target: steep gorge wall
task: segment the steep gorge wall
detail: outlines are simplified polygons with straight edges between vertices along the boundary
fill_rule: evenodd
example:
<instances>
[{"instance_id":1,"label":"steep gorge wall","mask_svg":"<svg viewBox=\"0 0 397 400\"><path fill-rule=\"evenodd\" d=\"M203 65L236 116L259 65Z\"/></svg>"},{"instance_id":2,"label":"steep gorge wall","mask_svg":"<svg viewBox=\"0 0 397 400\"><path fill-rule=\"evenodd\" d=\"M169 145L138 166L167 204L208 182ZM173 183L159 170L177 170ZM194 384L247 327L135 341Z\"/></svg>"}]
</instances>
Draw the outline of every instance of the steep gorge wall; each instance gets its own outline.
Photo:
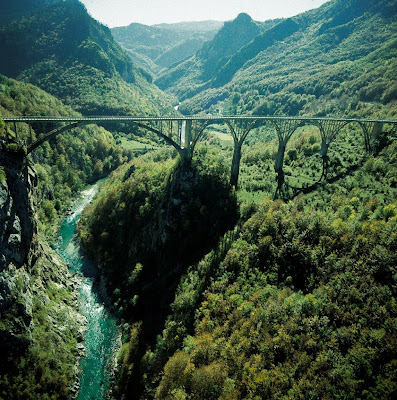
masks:
<instances>
[{"instance_id":1,"label":"steep gorge wall","mask_svg":"<svg viewBox=\"0 0 397 400\"><path fill-rule=\"evenodd\" d=\"M24 161L0 155L4 170L3 178L0 184L0 311L1 315L0 330L0 347L19 346L26 346L32 343L33 320L32 315L32 293L30 272L39 256L39 249L36 225L34 215L32 192L37 180L34 170Z\"/></svg>"},{"instance_id":2,"label":"steep gorge wall","mask_svg":"<svg viewBox=\"0 0 397 400\"><path fill-rule=\"evenodd\" d=\"M0 351L4 356L0 370L0 393L12 396L7 398L44 398L43 395L52 394L53 398L68 399L75 398L78 391L78 361L83 352L82 335L85 321L83 316L78 313L77 293L78 279L70 275L67 267L39 235L37 228L34 194L37 178L35 170L27 160L0 152Z\"/></svg>"}]
</instances>

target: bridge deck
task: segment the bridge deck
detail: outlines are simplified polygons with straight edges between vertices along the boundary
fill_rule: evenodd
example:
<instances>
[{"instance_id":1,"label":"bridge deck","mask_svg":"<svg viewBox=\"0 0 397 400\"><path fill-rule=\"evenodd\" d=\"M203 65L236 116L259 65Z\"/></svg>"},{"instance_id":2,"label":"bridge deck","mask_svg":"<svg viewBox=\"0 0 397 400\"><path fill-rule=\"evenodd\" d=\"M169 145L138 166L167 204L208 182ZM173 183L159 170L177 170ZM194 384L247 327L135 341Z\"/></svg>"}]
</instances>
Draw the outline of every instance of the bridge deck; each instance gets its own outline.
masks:
<instances>
[{"instance_id":1,"label":"bridge deck","mask_svg":"<svg viewBox=\"0 0 397 400\"><path fill-rule=\"evenodd\" d=\"M81 116L77 117L69 116L7 116L1 117L4 122L65 122L69 123L76 122L90 122L94 123L105 122L148 122L171 121L230 121L246 120L249 121L277 121L284 120L308 122L325 121L355 122L368 123L372 122L390 124L397 124L397 119L370 119L354 118L332 117L327 117L273 116L256 116L252 115L246 116L217 116L210 115L206 116L183 116L177 117L167 116L163 117L131 116Z\"/></svg>"}]
</instances>

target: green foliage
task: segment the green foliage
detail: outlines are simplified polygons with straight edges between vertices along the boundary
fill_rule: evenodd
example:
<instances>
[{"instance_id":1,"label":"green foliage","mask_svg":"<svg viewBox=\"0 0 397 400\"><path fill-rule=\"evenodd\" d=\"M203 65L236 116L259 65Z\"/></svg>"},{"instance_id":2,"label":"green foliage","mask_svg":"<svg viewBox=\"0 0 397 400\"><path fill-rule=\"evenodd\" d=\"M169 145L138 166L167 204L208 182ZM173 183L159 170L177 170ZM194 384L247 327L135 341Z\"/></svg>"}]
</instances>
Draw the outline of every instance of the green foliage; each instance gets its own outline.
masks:
<instances>
[{"instance_id":1,"label":"green foliage","mask_svg":"<svg viewBox=\"0 0 397 400\"><path fill-rule=\"evenodd\" d=\"M186 91L183 92L176 88L177 97L182 100L195 95L200 89L200 85L207 89L209 84L203 85L216 78L218 70L222 68L231 56L236 53L239 49L247 44L264 30L264 26L254 21L246 13L242 13L233 21L226 22L223 27L219 30L213 39L204 44L202 48L195 55L189 59L173 66L156 80L156 84L162 89L170 88L174 93L173 86L177 81L179 86L183 86ZM273 21L265 25L274 25L277 21Z\"/></svg>"},{"instance_id":2,"label":"green foliage","mask_svg":"<svg viewBox=\"0 0 397 400\"><path fill-rule=\"evenodd\" d=\"M396 273L396 191L390 184L397 168L394 141L379 154L369 159L363 168L340 180L286 203L267 200L255 205L248 202L241 205L246 221L243 226L227 233L200 262L193 265L182 275L162 333L153 346L141 355L139 381L144 387L140 398L243 399L250 398L293 398L309 394L313 398L392 398L397 390L394 368L397 356L393 329L397 316L394 298L397 290L393 277ZM291 140L290 163L306 163L311 156L306 151L319 141L313 130L309 129ZM345 146L352 141L355 131L347 133L337 144L338 152L351 153ZM264 146L255 145L251 152L259 151L271 159L273 144ZM259 171L266 169L259 157ZM240 176L247 182L247 169ZM270 193L264 190L257 195L264 197Z\"/></svg>"},{"instance_id":3,"label":"green foliage","mask_svg":"<svg viewBox=\"0 0 397 400\"><path fill-rule=\"evenodd\" d=\"M4 136L5 132L5 124L3 120L2 120L0 116L0 138L2 138Z\"/></svg>"},{"instance_id":4,"label":"green foliage","mask_svg":"<svg viewBox=\"0 0 397 400\"><path fill-rule=\"evenodd\" d=\"M155 75L162 69L170 66L191 56L202 47L205 42L213 38L217 31L224 23L216 21L206 21L202 22L191 22L171 24L163 24L151 26L133 23L125 27L112 28L111 31L116 41L124 48L134 61Z\"/></svg>"},{"instance_id":5,"label":"green foliage","mask_svg":"<svg viewBox=\"0 0 397 400\"><path fill-rule=\"evenodd\" d=\"M101 25L88 14L83 4L78 1L57 1L52 4L40 7L22 16L16 15L3 21L0 27L0 52L7 62L0 65L0 73L38 86L80 112L93 115L110 114L142 114L157 115L160 110L172 113L170 98L166 96L147 80L147 75L133 64L128 56L113 39L109 29ZM5 10L11 6L6 5Z\"/></svg>"},{"instance_id":6,"label":"green foliage","mask_svg":"<svg viewBox=\"0 0 397 400\"><path fill-rule=\"evenodd\" d=\"M189 114L205 111L215 114L222 114L303 115L393 116L396 90L395 81L396 59L396 36L395 5L387 0L349 1L335 0L325 4L320 8L292 18L280 21L270 21L265 31L258 32L252 37L242 31L251 28L253 21L236 20L229 24L241 25L240 31L226 32L227 25L193 57L164 72L156 81L159 87L183 100L179 110L184 113ZM229 42L239 46L224 57ZM220 56L213 61L216 54Z\"/></svg>"},{"instance_id":7,"label":"green foliage","mask_svg":"<svg viewBox=\"0 0 397 400\"><path fill-rule=\"evenodd\" d=\"M214 80L213 84L216 88L222 86L229 82L237 71L248 61L278 41L284 40L297 31L299 27L292 19L286 19L260 35L256 36L253 40L246 45L240 48L238 52L229 56L228 59L217 74Z\"/></svg>"},{"instance_id":8,"label":"green foliage","mask_svg":"<svg viewBox=\"0 0 397 400\"><path fill-rule=\"evenodd\" d=\"M0 399L70 399L70 391L77 379L76 361L81 354L78 349L79 328L82 322L74 311L77 306L74 288L64 266L57 262L54 254L45 244L44 238L40 239L43 255L39 260L35 260L36 252L32 249L32 268L29 272L30 281L22 280L22 286L17 289L22 293L28 292L32 297L31 303L33 318L33 344L28 348L15 352L11 345L0 366ZM90 125L60 136L50 143L46 143L32 153L29 157L37 172L38 180L35 193L40 234L53 235L56 230L56 223L65 213L76 193L86 185L110 173L110 171L128 159L130 155L116 144L111 134L102 127ZM18 82L0 75L0 111L2 115L40 114L49 115L80 115L53 97L32 85ZM8 135L4 140L4 150L20 152L21 146L15 140L25 143L35 139L43 133L43 128L50 130L52 126L17 124L17 136L13 124L7 124ZM5 182L4 166L0 166L0 185ZM17 302L17 307L30 307L27 299L27 305ZM10 328L3 327L5 332Z\"/></svg>"},{"instance_id":9,"label":"green foliage","mask_svg":"<svg viewBox=\"0 0 397 400\"><path fill-rule=\"evenodd\" d=\"M0 184L5 184L6 182L6 176L5 171L3 166L0 166Z\"/></svg>"},{"instance_id":10,"label":"green foliage","mask_svg":"<svg viewBox=\"0 0 397 400\"><path fill-rule=\"evenodd\" d=\"M191 166L179 166L172 151L156 151L115 170L95 202L87 209L79 227L80 238L86 250L99 261L111 301L123 327L123 345L119 352L114 394L117 398L198 399L326 398L355 399L394 398L397 393L396 309L397 221L397 142L385 134L376 154L370 157L364 154L361 132L350 127L341 132L330 148L329 183L311 186L321 175L319 131L309 126L296 133L286 148L285 173L290 203L269 200L275 189L273 165L278 147L267 128L253 131L248 140L249 149L244 149L239 192L233 193L228 186L230 149L216 150L201 145ZM261 25L242 15L228 24L194 57L172 68L157 82L182 98L193 98L180 105L183 112L201 111L272 114L327 114L346 113L352 116L395 116L395 84L395 5L389 1L337 1L295 18ZM158 92L112 40L108 31L91 20L77 1L72 8L60 3L22 18L9 19L0 27L1 51L11 58L9 74L34 82L88 113L158 113ZM57 333L50 327L54 317L58 324L66 315L59 303L74 303L70 291L50 281L45 296L34 298L35 343L26 355L7 361L13 368L0 376L0 398L65 398L71 381L76 347L76 325ZM92 125L43 145L33 156L39 178L38 193L40 227L43 232L60 216L73 195L88 182L100 178L128 159L107 131ZM0 113L79 115L31 85L21 84L0 76ZM40 134L40 126L21 126L18 133L23 141ZM48 281L46 266L36 262L36 273ZM241 203L241 221L236 226L236 194ZM17 133L9 129L9 136L16 139Z\"/></svg>"},{"instance_id":11,"label":"green foliage","mask_svg":"<svg viewBox=\"0 0 397 400\"><path fill-rule=\"evenodd\" d=\"M164 269L167 265L176 262L184 264L208 247L217 233L224 228L218 216L223 214L233 216L234 196L228 191L228 168L215 152L203 148L191 167L186 169L179 166L178 161L172 158L155 160L161 153L154 153L121 168L113 174L96 202L88 210L83 217L80 226L80 236L84 247L96 257L104 267L103 273L111 272L107 277L113 288L121 288L121 294L114 299L120 308L122 299L124 311L131 308L130 299L140 285L142 279L146 280L148 273L153 274L157 268ZM117 263L118 273L117 277L105 265ZM213 232L209 235L205 225L211 221ZM162 255L163 250L169 254L165 259ZM156 266L148 268L147 264Z\"/></svg>"},{"instance_id":12,"label":"green foliage","mask_svg":"<svg viewBox=\"0 0 397 400\"><path fill-rule=\"evenodd\" d=\"M98 260L103 274L106 278L114 307L123 321L143 320L138 351L133 363L126 358L129 350L124 347L122 358L126 360L121 369L117 382L119 394L130 390L140 375L140 361L148 345L154 343L157 334L161 333L162 321L168 313L168 306L172 300L176 282L187 266L201 258L216 242L219 236L234 224L236 217L236 199L228 184L228 168L223 158L213 150L201 146L198 151L198 155L189 166L180 165L178 160L165 156L163 151L145 155L135 160L133 164L121 167L112 174L98 197L83 215L79 228L80 237L85 249ZM162 365L148 355L145 359L150 368L160 372ZM149 316L146 311L147 307L153 308Z\"/></svg>"},{"instance_id":13,"label":"green foliage","mask_svg":"<svg viewBox=\"0 0 397 400\"><path fill-rule=\"evenodd\" d=\"M232 392L234 398L283 398L298 397L304 393L314 398L370 398L372 392L383 398L391 398L397 391L395 376L389 374L395 364L397 355L393 337L393 325L396 321L397 311L394 300L397 288L392 277L396 272L395 240L397 229L396 218L376 219L376 212L369 216L370 221L360 222L359 216L342 221L337 215L298 211L295 204L284 204L268 201L258 206L258 210L244 225L240 238L234 243L215 273L196 315L195 336L186 336L183 349L170 358L165 367L156 398L169 398L175 389L183 390L189 398L221 398ZM178 359L184 362L172 375L168 370L177 365ZM182 291L187 292L189 288L181 286ZM193 380L196 372L200 379Z\"/></svg>"},{"instance_id":14,"label":"green foliage","mask_svg":"<svg viewBox=\"0 0 397 400\"><path fill-rule=\"evenodd\" d=\"M39 399L65 400L70 398L72 388L76 381L77 373L76 360L79 354L77 339L82 339L79 333L80 326L83 321L79 320L76 310L77 302L76 294L70 284L70 278L64 265L50 262L50 257L56 258L55 254L48 246L44 245L43 254L39 257L29 275L25 276L20 285L25 288L29 286L36 289L32 298L33 332L33 342L24 352L11 346L2 353L3 358L0 367L0 399L31 400ZM21 303L20 307L26 306ZM55 325L59 329L54 329Z\"/></svg>"},{"instance_id":15,"label":"green foliage","mask_svg":"<svg viewBox=\"0 0 397 400\"><path fill-rule=\"evenodd\" d=\"M89 125L58 136L50 143L46 142L31 154L38 176L38 187L36 192L39 208L38 213L40 230L50 235L55 233L55 223L64 213L68 207L75 193L80 190L87 184L95 181L107 175L115 168L129 159L130 153L117 145L112 135L103 128L93 125ZM0 75L0 112L4 115L34 115L38 114L51 115L80 115L55 98L32 85L19 82ZM37 139L41 134L49 131L53 127L36 123L29 127L27 124L18 124L17 127L19 140L25 143ZM6 145L8 151L20 152L20 145L12 142ZM15 138L14 126L8 124L9 135Z\"/></svg>"}]
</instances>

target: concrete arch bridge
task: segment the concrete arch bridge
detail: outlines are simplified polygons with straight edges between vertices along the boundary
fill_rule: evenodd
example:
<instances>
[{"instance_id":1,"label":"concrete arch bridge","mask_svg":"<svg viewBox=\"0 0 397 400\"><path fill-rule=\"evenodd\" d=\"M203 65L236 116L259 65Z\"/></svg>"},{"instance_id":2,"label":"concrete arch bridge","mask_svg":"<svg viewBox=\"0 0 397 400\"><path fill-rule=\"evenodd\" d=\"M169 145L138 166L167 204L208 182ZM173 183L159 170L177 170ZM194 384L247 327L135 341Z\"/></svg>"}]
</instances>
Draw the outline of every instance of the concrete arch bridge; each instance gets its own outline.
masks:
<instances>
[{"instance_id":1,"label":"concrete arch bridge","mask_svg":"<svg viewBox=\"0 0 397 400\"><path fill-rule=\"evenodd\" d=\"M395 131L397 126L397 119L369 119L325 117L268 116L197 116L163 117L121 116L89 116L85 117L37 116L27 116L3 117L5 124L12 123L17 134L17 123L33 124L38 122L55 124L59 126L27 146L27 154L31 153L42 144L60 134L77 127L89 124L122 122L129 123L155 133L169 145L174 147L178 152L183 160L188 162L192 157L196 144L203 138L206 128L213 124L226 124L232 137L234 149L231 169L230 184L237 187L243 145L248 135L253 129L270 124L276 131L278 142L278 149L274 167L277 177L277 192L281 190L284 183L284 158L287 144L298 128L305 126L316 126L319 130L321 138L320 156L322 157L322 172L320 180L327 178L329 157L328 152L331 145L343 128L350 124L356 124L361 128L365 150L371 153L374 140L382 134L383 127L387 126L389 130Z\"/></svg>"}]
</instances>

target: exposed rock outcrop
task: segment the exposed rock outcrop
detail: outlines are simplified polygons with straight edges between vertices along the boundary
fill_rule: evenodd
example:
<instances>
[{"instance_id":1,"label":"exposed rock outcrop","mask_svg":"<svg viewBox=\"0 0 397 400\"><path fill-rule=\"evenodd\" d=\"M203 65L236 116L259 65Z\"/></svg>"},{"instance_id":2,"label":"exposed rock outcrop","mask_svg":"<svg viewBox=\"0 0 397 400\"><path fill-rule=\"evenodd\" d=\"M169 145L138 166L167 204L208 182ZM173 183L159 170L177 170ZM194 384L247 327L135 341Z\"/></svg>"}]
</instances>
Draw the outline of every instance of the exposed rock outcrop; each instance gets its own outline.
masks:
<instances>
[{"instance_id":1,"label":"exposed rock outcrop","mask_svg":"<svg viewBox=\"0 0 397 400\"><path fill-rule=\"evenodd\" d=\"M63 391L61 398L76 398L78 391L78 361L83 353L82 341L85 318L78 312L77 289L80 283L78 278L70 274L67 266L39 235L37 227L34 193L34 189L37 184L36 171L26 158L0 151L0 350L3 360L0 366L0 389L13 391L12 386L1 387L2 383L13 381L14 377L21 374L33 377L33 386L36 379L42 383L38 386L34 386L38 396L46 393ZM47 365L68 370L67 377L57 380L57 375L44 377L42 368ZM18 359L20 358L30 360L21 371Z\"/></svg>"},{"instance_id":2,"label":"exposed rock outcrop","mask_svg":"<svg viewBox=\"0 0 397 400\"><path fill-rule=\"evenodd\" d=\"M0 164L4 169L3 179L0 183L0 317L0 348L19 347L25 347L32 343L33 320L32 315L32 295L30 271L39 256L38 251L39 250L32 195L37 179L35 172L26 159L14 157L0 153Z\"/></svg>"}]
</instances>

